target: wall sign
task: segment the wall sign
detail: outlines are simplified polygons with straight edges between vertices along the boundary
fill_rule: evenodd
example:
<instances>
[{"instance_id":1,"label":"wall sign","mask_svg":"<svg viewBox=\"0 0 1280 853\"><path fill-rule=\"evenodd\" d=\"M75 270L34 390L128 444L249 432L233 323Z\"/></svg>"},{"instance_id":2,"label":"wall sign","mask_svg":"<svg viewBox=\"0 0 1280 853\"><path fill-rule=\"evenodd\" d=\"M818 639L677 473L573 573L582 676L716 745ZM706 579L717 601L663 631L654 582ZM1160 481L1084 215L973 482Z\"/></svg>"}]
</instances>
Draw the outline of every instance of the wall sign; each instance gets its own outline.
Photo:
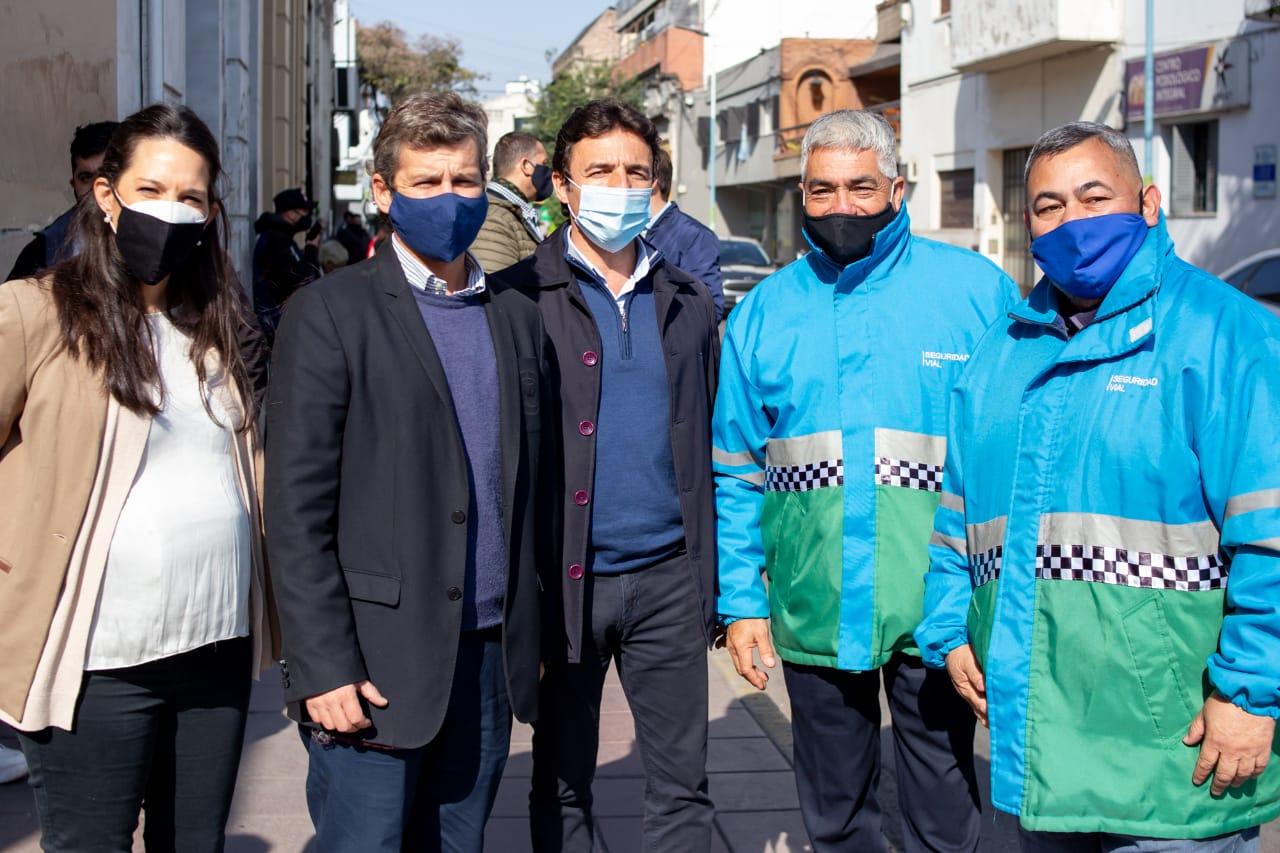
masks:
<instances>
[{"instance_id":1,"label":"wall sign","mask_svg":"<svg viewBox=\"0 0 1280 853\"><path fill-rule=\"evenodd\" d=\"M1253 191L1253 198L1275 198L1277 193L1277 146L1273 143L1254 146L1254 160L1252 177Z\"/></svg>"},{"instance_id":2,"label":"wall sign","mask_svg":"<svg viewBox=\"0 0 1280 853\"><path fill-rule=\"evenodd\" d=\"M1250 97L1250 57L1248 39L1232 39L1208 45L1203 45L1157 54L1154 59L1154 116L1162 117L1235 108L1248 106ZM1140 57L1126 61L1125 84L1126 117L1130 122L1143 120L1146 91L1144 59Z\"/></svg>"}]
</instances>

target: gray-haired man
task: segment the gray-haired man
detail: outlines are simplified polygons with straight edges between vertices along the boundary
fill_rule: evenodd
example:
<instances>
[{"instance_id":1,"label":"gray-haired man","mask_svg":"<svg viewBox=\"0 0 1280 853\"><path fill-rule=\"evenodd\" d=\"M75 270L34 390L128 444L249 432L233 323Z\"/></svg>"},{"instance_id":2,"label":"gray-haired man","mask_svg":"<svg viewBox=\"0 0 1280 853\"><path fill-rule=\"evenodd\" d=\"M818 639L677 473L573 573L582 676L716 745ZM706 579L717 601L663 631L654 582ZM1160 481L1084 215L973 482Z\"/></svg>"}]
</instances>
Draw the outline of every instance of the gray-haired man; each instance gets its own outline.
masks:
<instances>
[{"instance_id":1,"label":"gray-haired man","mask_svg":"<svg viewBox=\"0 0 1280 853\"><path fill-rule=\"evenodd\" d=\"M995 266L973 253L911 236L892 129L880 116L843 110L813 122L801 146L804 231L814 251L766 279L743 300L728 321L713 427L719 555L719 612L728 626L727 643L740 675L762 690L769 676L752 664L753 648L769 668L781 657L792 708L795 764L802 814L815 851L885 851L875 790L880 768L880 685L882 673L892 716L899 799L906 850L973 851L979 839L979 804L973 765L973 718L948 681L923 668L911 633L922 617L923 585L933 514L938 505L949 392L980 335L1007 308L1014 286Z\"/></svg>"}]
</instances>

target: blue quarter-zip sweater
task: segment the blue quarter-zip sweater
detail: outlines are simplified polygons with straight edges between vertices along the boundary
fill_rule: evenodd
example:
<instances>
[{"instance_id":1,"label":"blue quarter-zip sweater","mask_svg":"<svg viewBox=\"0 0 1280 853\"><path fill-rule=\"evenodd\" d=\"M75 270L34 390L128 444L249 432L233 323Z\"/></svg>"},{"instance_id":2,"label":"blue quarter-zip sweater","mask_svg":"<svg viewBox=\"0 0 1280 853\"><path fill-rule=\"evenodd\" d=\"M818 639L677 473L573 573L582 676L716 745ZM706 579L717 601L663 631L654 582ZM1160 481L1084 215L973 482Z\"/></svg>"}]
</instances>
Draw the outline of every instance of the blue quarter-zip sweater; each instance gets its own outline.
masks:
<instances>
[{"instance_id":1,"label":"blue quarter-zip sweater","mask_svg":"<svg viewBox=\"0 0 1280 853\"><path fill-rule=\"evenodd\" d=\"M676 483L670 431L670 396L651 276L647 274L624 299L625 313L598 275L570 256L570 263L600 333L601 392L596 423L596 453L588 568L596 574L614 574L644 568L671 557L684 546L684 531Z\"/></svg>"}]
</instances>

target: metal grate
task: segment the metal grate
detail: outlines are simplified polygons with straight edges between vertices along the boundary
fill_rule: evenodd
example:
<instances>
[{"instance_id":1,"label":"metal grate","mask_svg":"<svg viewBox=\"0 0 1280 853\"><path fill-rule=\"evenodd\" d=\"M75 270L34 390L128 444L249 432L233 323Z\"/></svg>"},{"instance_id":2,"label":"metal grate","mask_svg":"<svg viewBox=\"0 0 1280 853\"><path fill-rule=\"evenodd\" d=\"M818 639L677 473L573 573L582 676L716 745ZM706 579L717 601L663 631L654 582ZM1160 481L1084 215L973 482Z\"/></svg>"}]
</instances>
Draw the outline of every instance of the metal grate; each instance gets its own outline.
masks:
<instances>
[{"instance_id":1,"label":"metal grate","mask_svg":"<svg viewBox=\"0 0 1280 853\"><path fill-rule=\"evenodd\" d=\"M1024 171L1031 148L1005 149L1003 157L1002 196L1003 238L1003 267L1025 293L1034 285L1035 268L1029 247L1029 240L1023 216L1026 200L1026 189Z\"/></svg>"}]
</instances>

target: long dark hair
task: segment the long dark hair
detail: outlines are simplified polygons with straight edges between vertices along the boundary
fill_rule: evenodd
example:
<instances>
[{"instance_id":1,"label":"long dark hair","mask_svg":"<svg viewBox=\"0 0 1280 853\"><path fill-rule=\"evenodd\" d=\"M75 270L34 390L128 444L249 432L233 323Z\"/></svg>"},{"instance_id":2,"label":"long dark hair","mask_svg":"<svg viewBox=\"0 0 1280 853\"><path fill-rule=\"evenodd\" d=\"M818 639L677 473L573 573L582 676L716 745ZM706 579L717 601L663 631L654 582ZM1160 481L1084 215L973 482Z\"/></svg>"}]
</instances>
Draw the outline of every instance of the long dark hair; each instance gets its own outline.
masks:
<instances>
[{"instance_id":1,"label":"long dark hair","mask_svg":"<svg viewBox=\"0 0 1280 853\"><path fill-rule=\"evenodd\" d=\"M117 247L115 236L91 192L79 201L69 240L79 251L53 268L51 285L65 348L101 374L107 390L121 406L139 414L154 416L162 409L164 390L139 288L143 286L128 270ZM217 143L206 124L188 107L157 104L143 109L124 120L111 137L98 174L115 187L130 163L139 142L148 139L171 139L197 152L207 164L209 176L208 204L218 220L210 224L201 242L182 266L172 271L167 288L168 316L173 325L192 338L191 355L202 388L207 384L205 354L213 350L239 392L243 414L239 429L247 429L254 422L254 398L238 340L247 323L243 298L234 291L239 285L228 263L225 245L226 219L217 191L222 172Z\"/></svg>"}]
</instances>

